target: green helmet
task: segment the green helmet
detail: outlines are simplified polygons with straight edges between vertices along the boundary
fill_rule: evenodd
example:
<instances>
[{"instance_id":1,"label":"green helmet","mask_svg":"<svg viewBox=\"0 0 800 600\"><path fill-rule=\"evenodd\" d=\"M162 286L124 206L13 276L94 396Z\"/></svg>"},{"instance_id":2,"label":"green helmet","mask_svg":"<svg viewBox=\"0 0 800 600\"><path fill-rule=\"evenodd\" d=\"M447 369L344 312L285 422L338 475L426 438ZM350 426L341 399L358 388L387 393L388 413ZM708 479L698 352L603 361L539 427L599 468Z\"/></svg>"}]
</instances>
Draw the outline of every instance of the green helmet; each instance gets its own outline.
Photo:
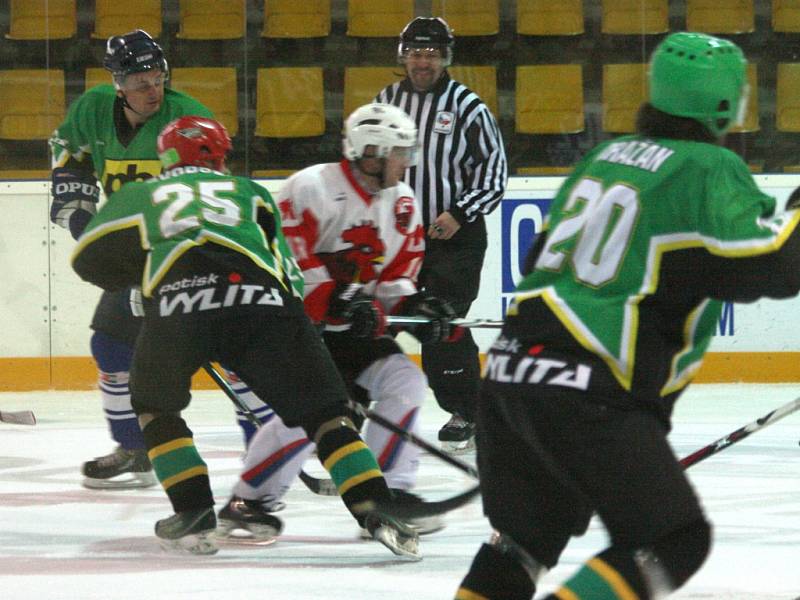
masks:
<instances>
[{"instance_id":1,"label":"green helmet","mask_svg":"<svg viewBox=\"0 0 800 600\"><path fill-rule=\"evenodd\" d=\"M746 60L740 48L730 41L700 33L678 32L670 35L659 44L652 54L649 72L650 102L655 108L672 115L691 118L698 121L718 138L743 117L746 106Z\"/></svg>"}]
</instances>

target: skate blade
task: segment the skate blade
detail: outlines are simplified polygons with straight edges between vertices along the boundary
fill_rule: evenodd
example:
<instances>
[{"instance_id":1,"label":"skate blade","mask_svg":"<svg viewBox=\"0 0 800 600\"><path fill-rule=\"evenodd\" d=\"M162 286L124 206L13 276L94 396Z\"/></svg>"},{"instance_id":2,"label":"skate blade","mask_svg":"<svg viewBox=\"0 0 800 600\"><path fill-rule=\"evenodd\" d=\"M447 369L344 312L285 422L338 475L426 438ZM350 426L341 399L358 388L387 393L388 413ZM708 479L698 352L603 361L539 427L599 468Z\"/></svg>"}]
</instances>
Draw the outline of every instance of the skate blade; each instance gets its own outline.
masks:
<instances>
[{"instance_id":1,"label":"skate blade","mask_svg":"<svg viewBox=\"0 0 800 600\"><path fill-rule=\"evenodd\" d=\"M114 479L116 478L102 479L84 477L82 484L85 488L92 489L106 490L125 489L141 489L155 486L159 482L153 472L142 472L126 474L133 476L126 479Z\"/></svg>"},{"instance_id":2,"label":"skate blade","mask_svg":"<svg viewBox=\"0 0 800 600\"><path fill-rule=\"evenodd\" d=\"M181 538L175 539L158 538L161 546L164 550L172 554L193 555L212 555L217 553L219 549L215 541L213 529L195 534L188 535Z\"/></svg>"},{"instance_id":3,"label":"skate blade","mask_svg":"<svg viewBox=\"0 0 800 600\"><path fill-rule=\"evenodd\" d=\"M396 555L411 561L420 561L422 559L417 538L408 538L402 541L399 538L397 530L391 527L381 526L374 531L373 538L381 543Z\"/></svg>"},{"instance_id":4,"label":"skate blade","mask_svg":"<svg viewBox=\"0 0 800 600\"><path fill-rule=\"evenodd\" d=\"M469 453L475 450L475 442L473 437L468 440L455 442L451 441L447 441L441 442L441 449L445 452L451 455L461 455Z\"/></svg>"},{"instance_id":5,"label":"skate blade","mask_svg":"<svg viewBox=\"0 0 800 600\"><path fill-rule=\"evenodd\" d=\"M269 545L275 542L280 532L273 527L268 525L248 524L240 523L222 519L219 519L216 533L216 537L227 542L248 544Z\"/></svg>"},{"instance_id":6,"label":"skate blade","mask_svg":"<svg viewBox=\"0 0 800 600\"><path fill-rule=\"evenodd\" d=\"M424 517L411 520L406 522L407 525L416 531L418 535L427 535L435 533L444 529L446 525L444 520L439 516L433 516L431 517Z\"/></svg>"}]
</instances>

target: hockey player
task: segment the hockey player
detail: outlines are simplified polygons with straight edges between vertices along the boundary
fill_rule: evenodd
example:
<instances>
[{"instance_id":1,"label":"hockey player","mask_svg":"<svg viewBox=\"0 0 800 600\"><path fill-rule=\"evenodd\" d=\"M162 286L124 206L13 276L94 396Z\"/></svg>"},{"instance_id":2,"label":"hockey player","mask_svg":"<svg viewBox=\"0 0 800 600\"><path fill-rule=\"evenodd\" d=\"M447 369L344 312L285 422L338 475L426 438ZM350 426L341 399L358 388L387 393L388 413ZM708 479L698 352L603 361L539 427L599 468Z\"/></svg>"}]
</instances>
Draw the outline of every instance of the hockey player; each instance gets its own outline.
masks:
<instances>
[{"instance_id":1,"label":"hockey player","mask_svg":"<svg viewBox=\"0 0 800 600\"><path fill-rule=\"evenodd\" d=\"M103 65L113 76L113 85L101 85L88 90L71 105L65 120L54 133L50 141L53 162L51 220L69 230L76 240L95 213L101 186L107 195L119 189L124 182L148 179L161 171L156 151L156 139L159 132L168 122L181 115L192 114L212 117L210 111L194 99L164 87L169 75L168 65L161 48L146 32L138 30L108 39ZM91 350L99 371L98 383L111 436L120 446L110 454L83 464L84 486L91 488L124 488L153 486L157 483L147 458L141 433L130 403L129 372L132 349L141 322L131 312L128 289L103 293L92 320Z\"/></svg>"},{"instance_id":2,"label":"hockey player","mask_svg":"<svg viewBox=\"0 0 800 600\"><path fill-rule=\"evenodd\" d=\"M305 276L305 310L314 322L324 325L324 340L353 398L364 403L375 402L375 412L410 432L419 432L419 411L428 389L425 375L404 353L392 336L386 334L385 314L423 314L432 322L412 332L423 342L441 341L450 337L449 319L455 315L446 302L416 290L416 281L424 250L424 230L411 188L400 180L409 165L414 164L417 147L417 130L412 120L400 108L383 104L369 104L356 109L345 122L342 162L314 165L291 176L278 194L284 232ZM290 428L276 417L258 432L249 446L243 473L227 506L219 514L222 529L249 528L247 524L271 519L264 513L275 509L314 447L310 437L300 428ZM375 455L398 502L414 502L420 500L408 491L415 483L420 449L371 421L365 430L365 440ZM420 533L430 533L444 526L438 517L414 522Z\"/></svg>"},{"instance_id":3,"label":"hockey player","mask_svg":"<svg viewBox=\"0 0 800 600\"><path fill-rule=\"evenodd\" d=\"M660 599L683 585L701 566L709 551L712 531L692 487L667 440L673 404L696 374L716 328L723 301L751 302L761 297L787 298L800 290L800 210L775 215L776 201L759 190L742 159L719 144L725 133L745 112L747 94L746 59L733 42L698 33L674 33L655 48L649 67L649 100L638 112L637 134L599 144L577 166L555 197L542 233L529 256L529 272L518 287L500 337L490 349L478 412L478 459L484 510L497 534L480 548L455 597L459 599L530 599L534 594L538 575L556 564L570 537L584 532L593 511L600 517L610 536L610 546L589 560L546 599Z\"/></svg>"},{"instance_id":4,"label":"hockey player","mask_svg":"<svg viewBox=\"0 0 800 600\"><path fill-rule=\"evenodd\" d=\"M247 178L225 175L225 157L232 145L223 125L202 117L182 117L169 124L158 137L158 150L165 172L144 182L128 184L110 198L86 227L73 255L73 267L82 278L110 291L141 284L144 313L142 328L136 342L131 371L132 400L153 467L173 506L175 515L157 522L155 532L166 547L204 555L217 552L213 538L216 522L208 471L193 442L192 432L179 414L189 405L191 377L208 360L225 361L292 427L300 426L316 443L320 460L329 471L345 504L362 526L398 555L419 558L415 532L374 510L376 501L387 502L391 495L378 465L347 414L345 387L328 353L303 310L303 277L283 236L278 209L267 191Z\"/></svg>"}]
</instances>

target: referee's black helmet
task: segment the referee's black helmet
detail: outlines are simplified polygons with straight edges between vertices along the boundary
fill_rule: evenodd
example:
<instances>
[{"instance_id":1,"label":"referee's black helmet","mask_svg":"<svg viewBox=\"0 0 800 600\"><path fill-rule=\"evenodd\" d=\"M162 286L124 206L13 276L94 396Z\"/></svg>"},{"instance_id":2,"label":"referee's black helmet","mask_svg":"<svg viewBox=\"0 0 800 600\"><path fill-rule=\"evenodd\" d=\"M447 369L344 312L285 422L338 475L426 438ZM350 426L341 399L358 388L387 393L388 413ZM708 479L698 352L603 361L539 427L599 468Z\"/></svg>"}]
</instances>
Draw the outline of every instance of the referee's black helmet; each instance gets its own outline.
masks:
<instances>
[{"instance_id":1,"label":"referee's black helmet","mask_svg":"<svg viewBox=\"0 0 800 600\"><path fill-rule=\"evenodd\" d=\"M407 24L400 35L400 42L398 46L398 60L402 65L406 53L411 49L423 49L427 48L440 50L444 66L449 66L452 61L454 37L448 24L440 17L417 17Z\"/></svg>"}]
</instances>

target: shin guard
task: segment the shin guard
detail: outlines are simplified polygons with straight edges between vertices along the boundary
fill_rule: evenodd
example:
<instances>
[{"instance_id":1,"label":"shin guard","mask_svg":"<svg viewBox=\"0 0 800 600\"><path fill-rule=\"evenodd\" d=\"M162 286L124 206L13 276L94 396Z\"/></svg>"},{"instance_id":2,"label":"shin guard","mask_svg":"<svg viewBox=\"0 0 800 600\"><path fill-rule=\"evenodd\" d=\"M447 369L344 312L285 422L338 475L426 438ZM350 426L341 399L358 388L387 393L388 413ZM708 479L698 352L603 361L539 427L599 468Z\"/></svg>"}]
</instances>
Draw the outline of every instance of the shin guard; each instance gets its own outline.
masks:
<instances>
[{"instance_id":1,"label":"shin guard","mask_svg":"<svg viewBox=\"0 0 800 600\"><path fill-rule=\"evenodd\" d=\"M214 504L206 465L200 456L194 444L192 433L182 418L176 415L167 414L156 417L143 430L145 442L148 449L148 455L158 478L167 494L176 513L210 507Z\"/></svg>"}]
</instances>

